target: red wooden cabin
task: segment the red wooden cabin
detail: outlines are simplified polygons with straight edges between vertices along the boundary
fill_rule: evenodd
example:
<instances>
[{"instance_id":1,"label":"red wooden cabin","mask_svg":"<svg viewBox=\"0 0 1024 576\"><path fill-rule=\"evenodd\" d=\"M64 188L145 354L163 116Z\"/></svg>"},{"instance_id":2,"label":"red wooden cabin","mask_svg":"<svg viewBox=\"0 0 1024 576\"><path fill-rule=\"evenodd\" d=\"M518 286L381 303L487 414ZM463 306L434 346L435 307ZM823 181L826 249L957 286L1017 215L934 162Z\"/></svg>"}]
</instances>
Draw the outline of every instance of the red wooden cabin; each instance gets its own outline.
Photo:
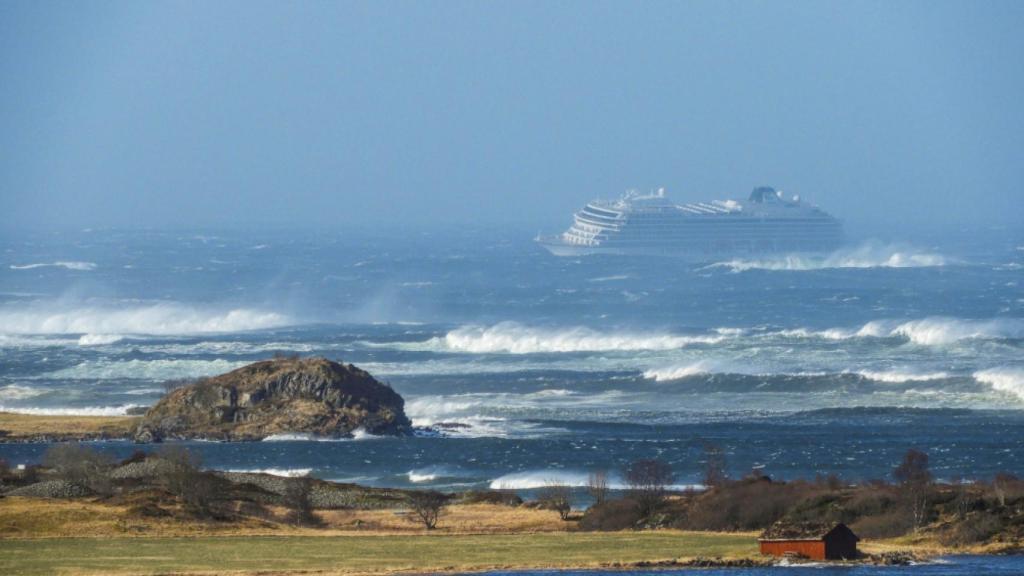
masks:
<instances>
[{"instance_id":1,"label":"red wooden cabin","mask_svg":"<svg viewBox=\"0 0 1024 576\"><path fill-rule=\"evenodd\" d=\"M763 532L759 538L760 550L762 554L777 556L794 556L817 560L836 560L853 559L858 556L857 543L860 539L844 524L786 523L781 520Z\"/></svg>"}]
</instances>

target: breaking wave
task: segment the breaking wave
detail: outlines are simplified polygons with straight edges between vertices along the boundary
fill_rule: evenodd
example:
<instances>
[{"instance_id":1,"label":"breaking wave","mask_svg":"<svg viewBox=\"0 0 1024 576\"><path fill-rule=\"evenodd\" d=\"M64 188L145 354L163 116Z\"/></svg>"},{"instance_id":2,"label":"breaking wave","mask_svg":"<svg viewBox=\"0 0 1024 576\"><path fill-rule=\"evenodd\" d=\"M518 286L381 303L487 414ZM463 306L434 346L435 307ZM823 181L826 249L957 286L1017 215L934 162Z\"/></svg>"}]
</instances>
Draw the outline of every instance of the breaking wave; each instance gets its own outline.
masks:
<instances>
[{"instance_id":1,"label":"breaking wave","mask_svg":"<svg viewBox=\"0 0 1024 576\"><path fill-rule=\"evenodd\" d=\"M974 378L978 381L990 385L995 391L1006 392L1015 395L1022 400L1024 400L1024 368L1000 367L979 371L974 374Z\"/></svg>"},{"instance_id":2,"label":"breaking wave","mask_svg":"<svg viewBox=\"0 0 1024 576\"><path fill-rule=\"evenodd\" d=\"M935 372L919 373L908 371L893 370L891 371L881 371L861 370L854 373L867 379L879 382L890 383L922 382L936 380L941 380L950 378L950 374L946 372Z\"/></svg>"},{"instance_id":3,"label":"breaking wave","mask_svg":"<svg viewBox=\"0 0 1024 576\"><path fill-rule=\"evenodd\" d=\"M250 362L244 361L230 361L221 359L211 360L174 360L166 359L144 360L135 359L123 361L100 360L82 362L74 366L45 374L47 378L100 380L107 379L134 379L162 381L184 378L193 378L216 375L239 368Z\"/></svg>"},{"instance_id":4,"label":"breaking wave","mask_svg":"<svg viewBox=\"0 0 1024 576\"><path fill-rule=\"evenodd\" d=\"M726 268L736 273L752 270L788 271L803 271L836 268L909 268L945 266L948 260L940 254L919 251L909 248L890 245L886 246L870 243L851 249L838 250L825 257L815 257L795 254L761 259L737 259L711 264L705 268Z\"/></svg>"},{"instance_id":5,"label":"breaking wave","mask_svg":"<svg viewBox=\"0 0 1024 576\"><path fill-rule=\"evenodd\" d=\"M600 332L586 327L577 327L553 329L530 327L514 322L504 322L491 326L464 326L448 332L445 336L431 339L428 343L433 347L450 351L473 353L509 353L514 354L654 350L671 350L694 344L711 344L719 342L725 338L723 334L693 336L661 333Z\"/></svg>"},{"instance_id":6,"label":"breaking wave","mask_svg":"<svg viewBox=\"0 0 1024 576\"><path fill-rule=\"evenodd\" d=\"M118 416L127 415L129 410L143 406L136 404L127 404L118 406L63 407L13 407L0 405L0 412L5 412L21 414L49 416Z\"/></svg>"},{"instance_id":7,"label":"breaking wave","mask_svg":"<svg viewBox=\"0 0 1024 576\"><path fill-rule=\"evenodd\" d=\"M573 487L587 487L589 480L589 472L558 470L533 470L506 474L492 480L489 485L490 490L528 490L542 488L553 485ZM610 474L607 478L607 488L614 490L624 490L630 488L618 474ZM703 490L705 486L698 484L676 484L667 487L672 490Z\"/></svg>"},{"instance_id":8,"label":"breaking wave","mask_svg":"<svg viewBox=\"0 0 1024 576\"><path fill-rule=\"evenodd\" d=\"M169 335L207 333L225 333L272 328L286 325L290 322L289 318L279 313L243 308L225 310L213 310L178 304L164 303L144 306L126 307L83 307L60 310L37 308L23 309L7 308L0 310L0 333L15 334L83 334L94 340L121 334Z\"/></svg>"},{"instance_id":9,"label":"breaking wave","mask_svg":"<svg viewBox=\"0 0 1024 576\"><path fill-rule=\"evenodd\" d=\"M15 384L0 386L0 400L19 400L26 399L46 394L47 390L23 386Z\"/></svg>"},{"instance_id":10,"label":"breaking wave","mask_svg":"<svg viewBox=\"0 0 1024 576\"><path fill-rule=\"evenodd\" d=\"M663 368L651 369L644 371L643 377L650 380L660 381L670 381L677 380L697 375L708 374L715 370L709 361L703 360L694 363L677 365Z\"/></svg>"},{"instance_id":11,"label":"breaking wave","mask_svg":"<svg viewBox=\"0 0 1024 576\"><path fill-rule=\"evenodd\" d=\"M26 270L42 268L54 267L77 271L90 271L96 269L97 265L93 262L77 261L57 261L48 263L35 263L23 265L10 265L9 268L13 270Z\"/></svg>"},{"instance_id":12,"label":"breaking wave","mask_svg":"<svg viewBox=\"0 0 1024 576\"><path fill-rule=\"evenodd\" d=\"M779 331L773 334L785 337L808 338L814 337L832 340L869 337L884 338L902 338L916 344L925 345L945 345L968 339L1001 339L1024 338L1024 319L1012 318L982 319L967 319L947 317L929 317L915 320L877 320L871 321L856 329L831 328L826 330L796 329Z\"/></svg>"},{"instance_id":13,"label":"breaking wave","mask_svg":"<svg viewBox=\"0 0 1024 576\"><path fill-rule=\"evenodd\" d=\"M249 473L266 474L275 476L292 478L309 476L313 469L311 468L296 468L292 469L276 468L263 468L261 469L232 469L226 470L226 472L243 473Z\"/></svg>"}]
</instances>

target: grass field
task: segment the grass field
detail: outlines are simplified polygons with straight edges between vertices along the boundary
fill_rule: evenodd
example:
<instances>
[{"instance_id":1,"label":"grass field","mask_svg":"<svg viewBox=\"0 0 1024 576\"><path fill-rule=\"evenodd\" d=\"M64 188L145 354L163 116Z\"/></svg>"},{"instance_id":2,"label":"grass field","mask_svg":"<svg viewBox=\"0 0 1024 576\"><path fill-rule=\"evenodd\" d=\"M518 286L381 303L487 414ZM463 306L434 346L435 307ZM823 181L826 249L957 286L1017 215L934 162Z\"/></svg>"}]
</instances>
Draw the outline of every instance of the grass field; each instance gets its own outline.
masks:
<instances>
[{"instance_id":1,"label":"grass field","mask_svg":"<svg viewBox=\"0 0 1024 576\"><path fill-rule=\"evenodd\" d=\"M102 437L123 438L130 436L130 431L141 418L134 416L77 416L55 415L31 415L0 412L0 439L16 440L35 437L43 435L60 439L98 438Z\"/></svg>"},{"instance_id":2,"label":"grass field","mask_svg":"<svg viewBox=\"0 0 1024 576\"><path fill-rule=\"evenodd\" d=\"M757 556L756 542L753 535L662 531L617 533L557 533L500 535L377 535L253 537L0 539L0 574L85 574L276 573L315 571L322 574L360 574L411 571L418 572L476 570L491 568L580 567L706 556L733 558Z\"/></svg>"}]
</instances>

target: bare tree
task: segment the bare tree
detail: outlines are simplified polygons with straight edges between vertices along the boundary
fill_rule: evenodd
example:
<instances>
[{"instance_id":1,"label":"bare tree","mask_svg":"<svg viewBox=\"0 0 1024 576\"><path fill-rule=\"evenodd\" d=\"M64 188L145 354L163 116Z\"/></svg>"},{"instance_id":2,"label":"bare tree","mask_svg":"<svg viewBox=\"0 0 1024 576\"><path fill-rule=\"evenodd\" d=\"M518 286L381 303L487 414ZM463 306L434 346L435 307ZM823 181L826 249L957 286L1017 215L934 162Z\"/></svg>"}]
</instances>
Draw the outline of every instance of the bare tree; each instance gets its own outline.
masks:
<instances>
[{"instance_id":1,"label":"bare tree","mask_svg":"<svg viewBox=\"0 0 1024 576\"><path fill-rule=\"evenodd\" d=\"M571 501L572 495L571 488L565 485L554 482L549 482L538 492L538 501L543 509L553 510L557 512L562 520L566 520L571 512Z\"/></svg>"},{"instance_id":2,"label":"bare tree","mask_svg":"<svg viewBox=\"0 0 1024 576\"><path fill-rule=\"evenodd\" d=\"M317 526L322 523L320 518L316 513L311 500L313 481L306 477L288 479L284 494L284 502L290 510L288 517L289 522L296 526Z\"/></svg>"},{"instance_id":3,"label":"bare tree","mask_svg":"<svg viewBox=\"0 0 1024 576\"><path fill-rule=\"evenodd\" d=\"M186 510L198 517L210 517L215 515L214 505L217 494L217 483L212 474L204 472L200 469L201 459L197 454L183 447L169 446L160 451L159 456L167 465L163 475L163 481L167 489L181 500Z\"/></svg>"},{"instance_id":4,"label":"bare tree","mask_svg":"<svg viewBox=\"0 0 1024 576\"><path fill-rule=\"evenodd\" d=\"M1018 480L1016 477L1008 473L1002 472L996 474L992 482L992 487L1000 507L1005 507L1006 504L1007 492L1010 486Z\"/></svg>"},{"instance_id":5,"label":"bare tree","mask_svg":"<svg viewBox=\"0 0 1024 576\"><path fill-rule=\"evenodd\" d=\"M113 492L113 486L109 477L109 471L115 462L113 458L106 454L100 453L87 446L75 442L58 444L48 449L44 455L42 461L43 465L52 469L57 477L66 481L88 489L96 493L105 495Z\"/></svg>"},{"instance_id":6,"label":"bare tree","mask_svg":"<svg viewBox=\"0 0 1024 576\"><path fill-rule=\"evenodd\" d=\"M607 498L609 490L608 475L606 471L602 470L598 470L590 473L588 477L587 488L588 493L594 500L595 506L605 502Z\"/></svg>"},{"instance_id":7,"label":"bare tree","mask_svg":"<svg viewBox=\"0 0 1024 576\"><path fill-rule=\"evenodd\" d=\"M439 492L431 491L415 491L410 496L410 510L412 519L424 525L427 530L431 530L435 529L439 520L444 514L447 501L447 497Z\"/></svg>"},{"instance_id":8,"label":"bare tree","mask_svg":"<svg viewBox=\"0 0 1024 576\"><path fill-rule=\"evenodd\" d=\"M646 518L658 511L663 505L666 498L668 488L671 484L674 478L670 465L663 461L655 459L642 459L632 462L626 469L624 475L632 496L636 502L641 517Z\"/></svg>"},{"instance_id":9,"label":"bare tree","mask_svg":"<svg viewBox=\"0 0 1024 576\"><path fill-rule=\"evenodd\" d=\"M703 484L707 487L714 487L723 485L728 479L724 451L717 445L710 442L703 442L704 464Z\"/></svg>"},{"instance_id":10,"label":"bare tree","mask_svg":"<svg viewBox=\"0 0 1024 576\"><path fill-rule=\"evenodd\" d=\"M912 516L914 531L917 532L923 525L927 517L928 507L928 499L932 478L928 465L929 458L927 454L917 450L909 449L900 464L894 469L893 476L899 484Z\"/></svg>"}]
</instances>

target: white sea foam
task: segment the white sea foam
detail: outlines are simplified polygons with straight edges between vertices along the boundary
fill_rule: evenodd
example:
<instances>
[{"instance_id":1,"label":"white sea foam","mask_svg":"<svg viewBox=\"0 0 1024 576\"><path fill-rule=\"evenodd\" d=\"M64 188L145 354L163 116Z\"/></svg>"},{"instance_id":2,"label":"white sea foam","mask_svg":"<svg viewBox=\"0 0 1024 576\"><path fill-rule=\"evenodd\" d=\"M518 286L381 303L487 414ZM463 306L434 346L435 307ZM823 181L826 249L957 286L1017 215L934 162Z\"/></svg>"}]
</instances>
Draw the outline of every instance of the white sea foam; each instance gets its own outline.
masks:
<instances>
[{"instance_id":1,"label":"white sea foam","mask_svg":"<svg viewBox=\"0 0 1024 576\"><path fill-rule=\"evenodd\" d=\"M181 360L161 359L149 360L133 359L124 361L108 360L85 361L74 366L45 374L46 378L100 380L107 379L135 379L161 381L183 378L192 378L217 375L247 365L248 361L230 361L221 359L211 360Z\"/></svg>"},{"instance_id":2,"label":"white sea foam","mask_svg":"<svg viewBox=\"0 0 1024 576\"><path fill-rule=\"evenodd\" d=\"M116 334L85 334L78 338L78 346L99 346L112 344L118 342L124 338L124 336Z\"/></svg>"},{"instance_id":3,"label":"white sea foam","mask_svg":"<svg viewBox=\"0 0 1024 576\"><path fill-rule=\"evenodd\" d=\"M504 322L491 326L464 326L451 331L442 338L431 339L432 347L450 351L473 353L503 353L520 354L610 351L670 350L696 344L718 343L724 339L724 335L683 335L653 332L604 332L584 327L556 328L539 328L526 326L515 322Z\"/></svg>"},{"instance_id":4,"label":"white sea foam","mask_svg":"<svg viewBox=\"0 0 1024 576\"><path fill-rule=\"evenodd\" d=\"M911 371L901 370L880 371L860 370L855 373L867 379L887 383L900 383L929 381L946 379L950 377L949 373L945 372L924 372L920 373Z\"/></svg>"},{"instance_id":5,"label":"white sea foam","mask_svg":"<svg viewBox=\"0 0 1024 576\"><path fill-rule=\"evenodd\" d=\"M816 257L796 254L760 259L736 259L712 264L705 268L726 268L733 272L741 272L749 270L794 271L802 271L835 268L904 268L945 266L948 260L940 254L919 251L911 248L892 245L884 246L874 243L867 243L856 248L838 250L824 257Z\"/></svg>"},{"instance_id":6,"label":"white sea foam","mask_svg":"<svg viewBox=\"0 0 1024 576\"><path fill-rule=\"evenodd\" d=\"M307 442L311 441L320 442L328 442L351 441L351 438L342 438L326 437L303 433L280 433L278 434L273 434L262 439L263 442Z\"/></svg>"},{"instance_id":7,"label":"white sea foam","mask_svg":"<svg viewBox=\"0 0 1024 576\"><path fill-rule=\"evenodd\" d=\"M589 472L558 470L533 470L506 474L491 481L489 487L495 490L525 490L536 489L554 485L574 487L584 487L588 485L589 477ZM618 474L612 474L607 478L608 488L614 490L622 490L630 488ZM675 484L667 487L671 490L703 490L704 486L697 484Z\"/></svg>"},{"instance_id":8,"label":"white sea foam","mask_svg":"<svg viewBox=\"0 0 1024 576\"><path fill-rule=\"evenodd\" d=\"M32 415L57 415L80 416L111 416L126 415L129 410L140 407L140 405L134 404L125 404L127 405L113 406L69 407L28 407L6 406L0 405L0 412L7 412Z\"/></svg>"},{"instance_id":9,"label":"white sea foam","mask_svg":"<svg viewBox=\"0 0 1024 576\"><path fill-rule=\"evenodd\" d=\"M258 473L290 478L301 477L306 477L312 472L312 468L294 468L290 469L278 468L258 468L256 469L230 469L226 472L247 473Z\"/></svg>"},{"instance_id":10,"label":"white sea foam","mask_svg":"<svg viewBox=\"0 0 1024 576\"><path fill-rule=\"evenodd\" d=\"M10 269L17 270L28 270L41 268L54 267L77 271L90 271L96 269L97 265L93 262L77 261L57 261L48 263L34 263L22 265L10 265Z\"/></svg>"},{"instance_id":11,"label":"white sea foam","mask_svg":"<svg viewBox=\"0 0 1024 576\"><path fill-rule=\"evenodd\" d=\"M1024 368L1018 367L999 367L979 371L974 373L974 378L978 381L990 385L995 391L1006 392L1015 395L1022 400L1024 400Z\"/></svg>"},{"instance_id":12,"label":"white sea foam","mask_svg":"<svg viewBox=\"0 0 1024 576\"><path fill-rule=\"evenodd\" d=\"M13 384L0 387L0 400L21 400L39 396L47 393L47 390Z\"/></svg>"},{"instance_id":13,"label":"white sea foam","mask_svg":"<svg viewBox=\"0 0 1024 576\"><path fill-rule=\"evenodd\" d=\"M947 317L928 317L914 320L873 320L856 329L836 328L817 330L803 328L784 330L766 334L770 336L778 336L796 338L818 338L832 340L872 337L877 338L903 338L913 343L923 345L948 345L962 340L975 339L991 339L1024 338L1024 319L1016 318L970 319Z\"/></svg>"},{"instance_id":14,"label":"white sea foam","mask_svg":"<svg viewBox=\"0 0 1024 576\"><path fill-rule=\"evenodd\" d=\"M207 333L225 333L272 328L287 325L291 321L284 315L274 312L243 308L224 310L169 303L139 306L99 307L90 306L78 307L66 307L60 304L22 308L6 307L0 310L0 333L13 334L84 334L94 338L117 334L141 334L164 335Z\"/></svg>"},{"instance_id":15,"label":"white sea foam","mask_svg":"<svg viewBox=\"0 0 1024 576\"><path fill-rule=\"evenodd\" d=\"M707 374L713 371L712 364L708 361L702 360L697 362L647 370L643 374L643 378L659 381L668 381L677 380L696 375Z\"/></svg>"}]
</instances>

